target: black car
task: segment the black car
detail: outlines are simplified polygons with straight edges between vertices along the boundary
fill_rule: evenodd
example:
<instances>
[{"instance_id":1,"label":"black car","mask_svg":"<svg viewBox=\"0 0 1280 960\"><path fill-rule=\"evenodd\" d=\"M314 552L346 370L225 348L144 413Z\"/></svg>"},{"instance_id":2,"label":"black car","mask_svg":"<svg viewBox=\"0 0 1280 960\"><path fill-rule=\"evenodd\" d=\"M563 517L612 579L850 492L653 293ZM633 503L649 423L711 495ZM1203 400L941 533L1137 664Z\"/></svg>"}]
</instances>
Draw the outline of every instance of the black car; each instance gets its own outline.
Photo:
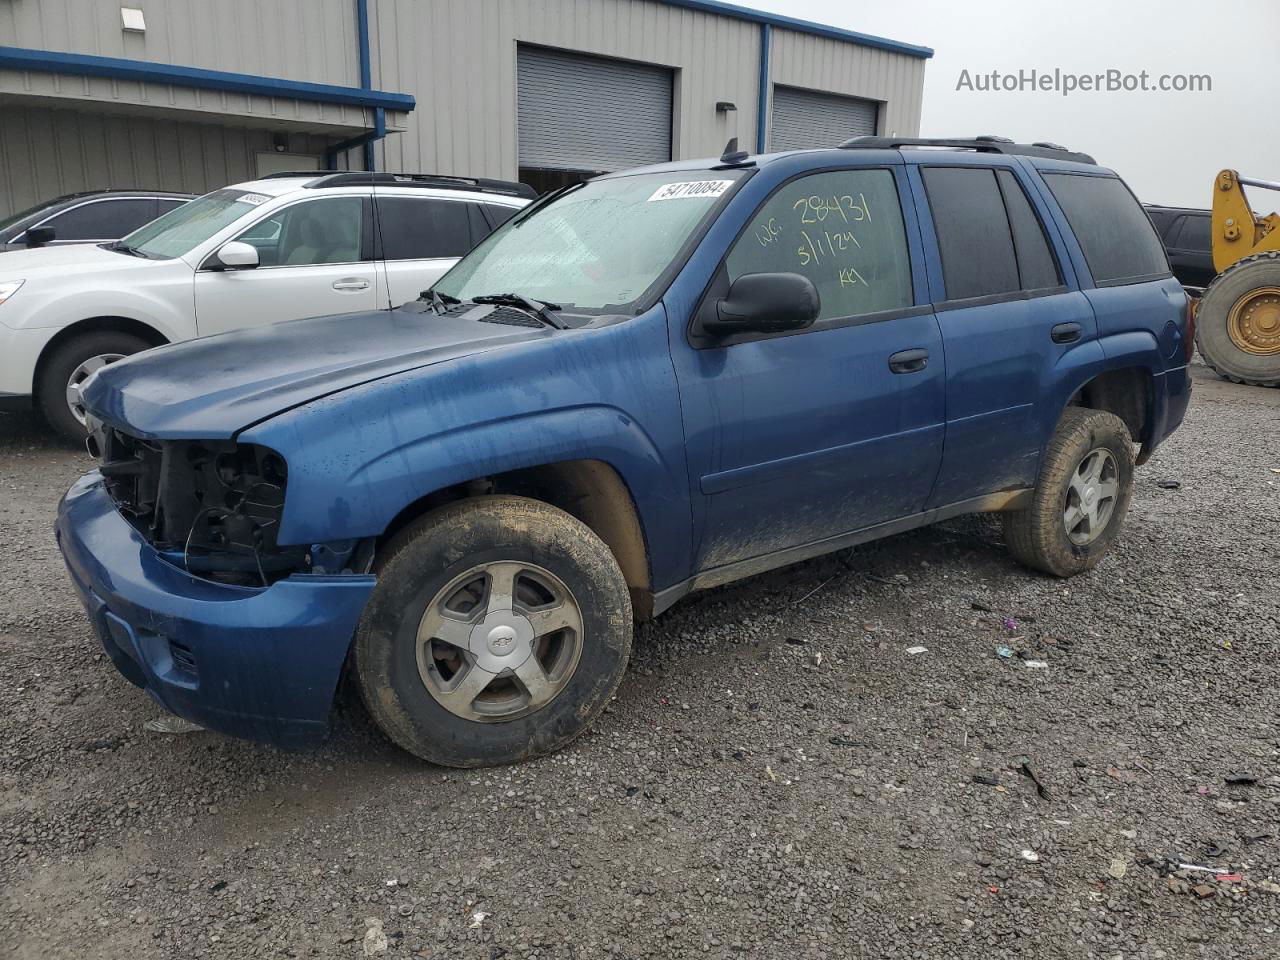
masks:
<instances>
[{"instance_id":1,"label":"black car","mask_svg":"<svg viewBox=\"0 0 1280 960\"><path fill-rule=\"evenodd\" d=\"M1185 287L1205 288L1216 275L1212 260L1211 243L1211 211L1200 209L1147 205L1146 209L1157 229L1165 246L1172 269L1176 277Z\"/></svg>"},{"instance_id":2,"label":"black car","mask_svg":"<svg viewBox=\"0 0 1280 960\"><path fill-rule=\"evenodd\" d=\"M119 239L145 224L194 198L193 194L162 191L108 190L69 194L49 200L0 220L0 252L50 244L101 242Z\"/></svg>"}]
</instances>

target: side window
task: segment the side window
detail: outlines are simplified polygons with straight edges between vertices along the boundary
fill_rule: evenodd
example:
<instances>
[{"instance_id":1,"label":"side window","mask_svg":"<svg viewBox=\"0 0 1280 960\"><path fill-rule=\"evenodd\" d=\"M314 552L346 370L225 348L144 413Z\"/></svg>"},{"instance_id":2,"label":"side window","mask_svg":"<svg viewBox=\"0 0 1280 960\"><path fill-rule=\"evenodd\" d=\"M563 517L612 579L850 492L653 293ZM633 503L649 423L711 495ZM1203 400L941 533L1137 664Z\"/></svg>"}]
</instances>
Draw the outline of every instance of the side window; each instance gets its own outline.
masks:
<instances>
[{"instance_id":1,"label":"side window","mask_svg":"<svg viewBox=\"0 0 1280 960\"><path fill-rule=\"evenodd\" d=\"M1211 224L1210 217L1201 215L1189 215L1183 218L1176 240L1176 247L1181 249L1199 252L1209 252L1211 248Z\"/></svg>"},{"instance_id":2,"label":"side window","mask_svg":"<svg viewBox=\"0 0 1280 960\"><path fill-rule=\"evenodd\" d=\"M994 170L988 168L924 167L922 171L939 245L947 300L997 295L1018 291L1020 287L1012 233Z\"/></svg>"},{"instance_id":3,"label":"side window","mask_svg":"<svg viewBox=\"0 0 1280 960\"><path fill-rule=\"evenodd\" d=\"M1009 170L998 170L996 174L1006 209L1013 239L1021 289L1030 291L1058 287L1061 283L1061 278L1042 225L1016 176Z\"/></svg>"},{"instance_id":4,"label":"side window","mask_svg":"<svg viewBox=\"0 0 1280 960\"><path fill-rule=\"evenodd\" d=\"M482 207L493 229L495 229L503 224L517 213L522 208L495 204L483 204Z\"/></svg>"},{"instance_id":5,"label":"side window","mask_svg":"<svg viewBox=\"0 0 1280 960\"><path fill-rule=\"evenodd\" d=\"M150 198L123 198L91 202L58 215L43 225L53 227L56 232L55 240L64 241L114 240L122 237L155 218L155 201Z\"/></svg>"},{"instance_id":6,"label":"side window","mask_svg":"<svg viewBox=\"0 0 1280 960\"><path fill-rule=\"evenodd\" d=\"M157 216L163 215L181 206L184 206L188 201L184 200L160 198L158 202L158 209Z\"/></svg>"},{"instance_id":7,"label":"side window","mask_svg":"<svg viewBox=\"0 0 1280 960\"><path fill-rule=\"evenodd\" d=\"M1081 247L1095 282L1100 285L1117 285L1168 276L1170 271L1164 247L1145 211L1124 183L1116 177L1058 173L1043 173L1044 178L1061 207Z\"/></svg>"},{"instance_id":8,"label":"side window","mask_svg":"<svg viewBox=\"0 0 1280 960\"><path fill-rule=\"evenodd\" d=\"M257 247L262 265L299 266L357 262L361 260L363 222L361 197L346 196L310 200L287 207L270 217L254 224L235 238Z\"/></svg>"},{"instance_id":9,"label":"side window","mask_svg":"<svg viewBox=\"0 0 1280 960\"><path fill-rule=\"evenodd\" d=\"M389 260L409 260L459 257L466 253L472 245L467 202L427 198L397 197L377 197L378 221L384 259Z\"/></svg>"},{"instance_id":10,"label":"side window","mask_svg":"<svg viewBox=\"0 0 1280 960\"><path fill-rule=\"evenodd\" d=\"M760 208L728 254L726 264L730 282L745 274L764 272L795 272L810 278L819 292L821 308L818 322L912 306L913 300L909 255L901 209L893 175L888 170L866 169L813 174L783 185Z\"/></svg>"}]
</instances>

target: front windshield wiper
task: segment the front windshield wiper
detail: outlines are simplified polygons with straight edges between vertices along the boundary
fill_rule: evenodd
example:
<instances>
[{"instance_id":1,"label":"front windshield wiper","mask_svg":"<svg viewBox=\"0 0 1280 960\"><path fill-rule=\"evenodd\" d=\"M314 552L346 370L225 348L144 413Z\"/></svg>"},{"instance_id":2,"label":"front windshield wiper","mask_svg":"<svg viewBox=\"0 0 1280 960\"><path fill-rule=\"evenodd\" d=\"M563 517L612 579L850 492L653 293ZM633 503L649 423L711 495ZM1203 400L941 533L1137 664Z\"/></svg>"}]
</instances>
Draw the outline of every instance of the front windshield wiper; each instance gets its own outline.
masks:
<instances>
[{"instance_id":1,"label":"front windshield wiper","mask_svg":"<svg viewBox=\"0 0 1280 960\"><path fill-rule=\"evenodd\" d=\"M517 293L498 293L472 297L471 302L480 304L501 305L518 307L532 313L549 326L558 329L569 329L567 325L552 312L562 310L559 304L540 301L525 297Z\"/></svg>"},{"instance_id":2,"label":"front windshield wiper","mask_svg":"<svg viewBox=\"0 0 1280 960\"><path fill-rule=\"evenodd\" d=\"M419 300L429 300L437 315L442 315L446 312L447 306L462 303L459 299L451 295L438 293L434 288L430 288L420 293Z\"/></svg>"},{"instance_id":3,"label":"front windshield wiper","mask_svg":"<svg viewBox=\"0 0 1280 960\"><path fill-rule=\"evenodd\" d=\"M147 255L143 253L138 249L127 244L121 239L100 245L105 249L126 254L139 258L150 259Z\"/></svg>"}]
</instances>

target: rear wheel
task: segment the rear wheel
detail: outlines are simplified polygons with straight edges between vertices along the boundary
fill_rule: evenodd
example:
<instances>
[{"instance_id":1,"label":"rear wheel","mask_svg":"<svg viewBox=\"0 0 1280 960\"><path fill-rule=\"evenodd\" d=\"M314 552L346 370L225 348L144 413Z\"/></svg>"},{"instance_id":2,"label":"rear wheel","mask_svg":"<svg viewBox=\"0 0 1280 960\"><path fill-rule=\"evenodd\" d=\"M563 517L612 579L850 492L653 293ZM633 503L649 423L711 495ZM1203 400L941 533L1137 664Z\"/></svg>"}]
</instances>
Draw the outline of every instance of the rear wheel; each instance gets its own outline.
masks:
<instances>
[{"instance_id":1,"label":"rear wheel","mask_svg":"<svg viewBox=\"0 0 1280 960\"><path fill-rule=\"evenodd\" d=\"M1269 252L1245 258L1230 267L1213 280L1202 297L1196 315L1198 349L1204 361L1220 375L1235 382L1266 386L1280 386L1280 253Z\"/></svg>"},{"instance_id":2,"label":"rear wheel","mask_svg":"<svg viewBox=\"0 0 1280 960\"><path fill-rule=\"evenodd\" d=\"M429 514L397 534L377 567L378 581L356 636L354 664L361 695L377 725L397 744L420 757L443 765L466 767L508 763L555 751L583 732L608 701L623 676L630 650L632 618L628 589L612 552L587 526L557 508L526 498L499 496L464 500Z\"/></svg>"},{"instance_id":3,"label":"rear wheel","mask_svg":"<svg viewBox=\"0 0 1280 960\"><path fill-rule=\"evenodd\" d=\"M139 337L122 332L102 330L76 336L58 347L43 366L36 392L41 411L49 424L65 438L81 441L86 436L85 413L80 394L84 381L101 367L151 347L148 342Z\"/></svg>"},{"instance_id":4,"label":"rear wheel","mask_svg":"<svg viewBox=\"0 0 1280 960\"><path fill-rule=\"evenodd\" d=\"M1119 533L1131 498L1134 469L1133 449L1127 426L1113 414L1086 408L1072 407L1065 410L1047 450L1030 508L1003 514L1006 542L1015 558L1030 567L1063 578L1089 570L1102 559Z\"/></svg>"}]
</instances>

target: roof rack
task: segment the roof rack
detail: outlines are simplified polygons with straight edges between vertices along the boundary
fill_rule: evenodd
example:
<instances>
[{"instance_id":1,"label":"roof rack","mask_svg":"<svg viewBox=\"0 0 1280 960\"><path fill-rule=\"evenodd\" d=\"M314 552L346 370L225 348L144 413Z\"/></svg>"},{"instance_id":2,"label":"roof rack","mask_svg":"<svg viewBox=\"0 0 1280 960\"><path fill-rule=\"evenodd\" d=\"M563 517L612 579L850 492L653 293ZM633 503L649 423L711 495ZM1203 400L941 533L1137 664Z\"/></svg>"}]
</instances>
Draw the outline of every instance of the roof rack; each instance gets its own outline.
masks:
<instances>
[{"instance_id":1,"label":"roof rack","mask_svg":"<svg viewBox=\"0 0 1280 960\"><path fill-rule=\"evenodd\" d=\"M521 183L491 179L432 174L406 174L352 171L327 174L317 177L307 184L306 188L319 189L348 186L379 185L465 190L534 199L538 195L533 187Z\"/></svg>"},{"instance_id":2,"label":"roof rack","mask_svg":"<svg viewBox=\"0 0 1280 960\"><path fill-rule=\"evenodd\" d=\"M1096 160L1088 154L1072 151L1057 144L1042 141L1031 144L1016 143L1007 138L989 135L985 135L967 139L907 138L868 136L854 137L839 145L843 149L899 149L905 147L933 147L969 150L1007 155L1033 156L1096 165Z\"/></svg>"},{"instance_id":3,"label":"roof rack","mask_svg":"<svg viewBox=\"0 0 1280 960\"><path fill-rule=\"evenodd\" d=\"M315 178L318 174L317 170L313 169L305 171L280 171L252 178L256 180L265 180L295 178Z\"/></svg>"}]
</instances>

